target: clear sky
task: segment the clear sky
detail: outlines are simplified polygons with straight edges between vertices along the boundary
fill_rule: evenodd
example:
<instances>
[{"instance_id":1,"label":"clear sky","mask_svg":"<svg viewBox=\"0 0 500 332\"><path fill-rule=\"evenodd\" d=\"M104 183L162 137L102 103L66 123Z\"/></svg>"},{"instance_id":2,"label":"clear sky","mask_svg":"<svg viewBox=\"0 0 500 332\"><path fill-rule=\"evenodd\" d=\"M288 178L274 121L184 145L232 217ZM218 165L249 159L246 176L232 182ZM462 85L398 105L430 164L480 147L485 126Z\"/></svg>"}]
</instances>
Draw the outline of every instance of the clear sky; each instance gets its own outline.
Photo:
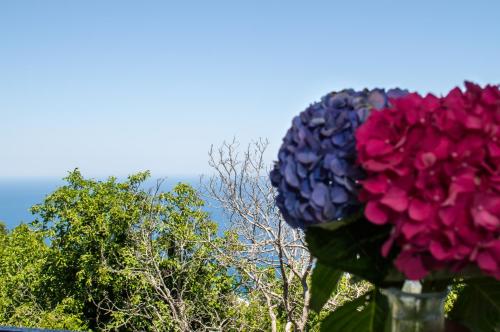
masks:
<instances>
[{"instance_id":1,"label":"clear sky","mask_svg":"<svg viewBox=\"0 0 500 332\"><path fill-rule=\"evenodd\" d=\"M44 1L2 0L0 7L0 177L47 176L61 177L76 166L90 176L123 175L148 168L157 176L193 175L208 172L207 153L209 146L237 136L242 142L265 136L271 141L269 161L273 159L293 116L329 91L349 87L402 87L423 92L443 93L467 79L482 83L500 83L500 0L446 1L274 1L270 0L224 1L101 1Z\"/></svg>"}]
</instances>

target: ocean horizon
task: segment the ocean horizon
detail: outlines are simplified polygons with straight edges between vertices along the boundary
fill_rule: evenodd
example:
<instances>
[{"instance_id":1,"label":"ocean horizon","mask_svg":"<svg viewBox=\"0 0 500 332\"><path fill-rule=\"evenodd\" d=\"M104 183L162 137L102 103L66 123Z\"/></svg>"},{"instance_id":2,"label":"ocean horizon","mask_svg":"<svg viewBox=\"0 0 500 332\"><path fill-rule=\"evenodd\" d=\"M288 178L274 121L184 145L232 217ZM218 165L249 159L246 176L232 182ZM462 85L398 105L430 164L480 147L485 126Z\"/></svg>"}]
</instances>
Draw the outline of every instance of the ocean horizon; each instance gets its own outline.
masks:
<instances>
[{"instance_id":1,"label":"ocean horizon","mask_svg":"<svg viewBox=\"0 0 500 332\"><path fill-rule=\"evenodd\" d=\"M65 181L60 178L0 178L0 221L5 223L8 229L14 228L22 223L30 223L37 217L29 211L33 205L43 203L45 197L54 191L59 187L65 184ZM204 210L210 214L211 219L217 222L219 226L219 230L224 229L227 224L227 219L224 215L223 211L212 201L204 198L206 204ZM187 183L196 188L200 187L200 178L195 176L188 177L163 177L162 190L167 191L171 190L175 184L180 182ZM143 188L148 189L156 187L157 178L153 177L144 182ZM97 177L97 179L106 179L106 177ZM124 178L118 177L119 181Z\"/></svg>"}]
</instances>

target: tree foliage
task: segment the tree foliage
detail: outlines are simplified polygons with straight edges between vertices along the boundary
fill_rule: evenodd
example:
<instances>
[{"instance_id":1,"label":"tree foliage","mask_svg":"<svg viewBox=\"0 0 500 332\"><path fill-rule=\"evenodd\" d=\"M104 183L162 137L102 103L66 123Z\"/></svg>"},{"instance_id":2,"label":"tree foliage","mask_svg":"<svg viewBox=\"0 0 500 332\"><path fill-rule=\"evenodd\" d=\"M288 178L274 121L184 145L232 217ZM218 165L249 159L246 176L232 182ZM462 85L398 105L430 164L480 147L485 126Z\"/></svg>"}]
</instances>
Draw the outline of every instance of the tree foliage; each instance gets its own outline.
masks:
<instances>
[{"instance_id":1,"label":"tree foliage","mask_svg":"<svg viewBox=\"0 0 500 332\"><path fill-rule=\"evenodd\" d=\"M9 233L3 227L0 236L0 321L2 325L50 328L77 330L88 329L80 313L82 308L71 298L64 299L53 306L49 305L51 292L44 287L48 281L43 270L48 257L49 247L43 240L42 233L33 231L26 225L20 225Z\"/></svg>"},{"instance_id":2,"label":"tree foliage","mask_svg":"<svg viewBox=\"0 0 500 332\"><path fill-rule=\"evenodd\" d=\"M32 211L37 217L32 226L22 225L9 232L2 228L0 254L0 325L32 326L71 329L178 331L206 330L232 325L232 312L237 309L236 280L223 265L218 262L216 253L226 246L227 240L217 235L217 226L202 209L203 203L193 188L185 184L179 184L170 192L146 191L141 186L150 174L139 173L122 182L113 177L103 182L85 178L75 169L66 179L67 183L46 197L43 203L33 207Z\"/></svg>"}]
</instances>

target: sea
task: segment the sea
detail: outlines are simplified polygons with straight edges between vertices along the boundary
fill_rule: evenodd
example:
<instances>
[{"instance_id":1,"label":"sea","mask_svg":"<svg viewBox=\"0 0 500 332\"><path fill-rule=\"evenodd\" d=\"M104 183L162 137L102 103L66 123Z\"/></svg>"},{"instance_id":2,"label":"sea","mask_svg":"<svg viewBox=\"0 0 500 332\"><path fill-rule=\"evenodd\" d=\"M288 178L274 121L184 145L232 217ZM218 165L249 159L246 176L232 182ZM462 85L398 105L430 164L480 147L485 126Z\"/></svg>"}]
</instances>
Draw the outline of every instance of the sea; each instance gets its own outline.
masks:
<instances>
[{"instance_id":1,"label":"sea","mask_svg":"<svg viewBox=\"0 0 500 332\"><path fill-rule=\"evenodd\" d=\"M63 180L55 178L5 178L0 180L0 221L6 224L7 228L11 229L22 223L31 223L36 217L30 213L30 209L33 205L43 203L45 197L54 191L60 186L66 184ZM223 210L214 201L204 197L206 203L203 209L208 212L212 220L216 221L219 226L219 233L228 228L227 218ZM187 183L198 189L200 188L200 179L196 177L176 178L165 177L161 187L163 191L168 191L172 189L174 185L180 182ZM148 179L143 185L144 189L156 188L156 179Z\"/></svg>"}]
</instances>

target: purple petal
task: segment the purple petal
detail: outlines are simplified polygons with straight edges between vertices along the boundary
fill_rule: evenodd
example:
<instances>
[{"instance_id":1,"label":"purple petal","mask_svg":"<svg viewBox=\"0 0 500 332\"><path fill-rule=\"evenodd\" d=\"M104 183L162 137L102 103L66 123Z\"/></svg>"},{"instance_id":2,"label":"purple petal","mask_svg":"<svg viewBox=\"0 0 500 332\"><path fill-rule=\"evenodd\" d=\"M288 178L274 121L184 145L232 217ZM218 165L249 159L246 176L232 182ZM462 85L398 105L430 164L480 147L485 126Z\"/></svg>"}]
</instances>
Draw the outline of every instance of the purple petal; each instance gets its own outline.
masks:
<instances>
[{"instance_id":1,"label":"purple petal","mask_svg":"<svg viewBox=\"0 0 500 332\"><path fill-rule=\"evenodd\" d=\"M285 168L285 179L288 184L293 187L298 188L299 186L299 181L297 176L296 173L295 165L291 163L287 163L286 167Z\"/></svg>"},{"instance_id":2,"label":"purple petal","mask_svg":"<svg viewBox=\"0 0 500 332\"><path fill-rule=\"evenodd\" d=\"M341 204L347 202L349 198L346 190L343 188L339 186L336 186L331 189L331 198L334 203Z\"/></svg>"},{"instance_id":3,"label":"purple petal","mask_svg":"<svg viewBox=\"0 0 500 332\"><path fill-rule=\"evenodd\" d=\"M334 127L328 128L324 127L326 128L322 128L320 132L322 135L327 137L330 136L335 133L337 129Z\"/></svg>"},{"instance_id":4,"label":"purple petal","mask_svg":"<svg viewBox=\"0 0 500 332\"><path fill-rule=\"evenodd\" d=\"M382 91L378 90L373 90L368 97L368 101L370 105L377 109L380 109L385 107L387 101L385 95Z\"/></svg>"},{"instance_id":5,"label":"purple petal","mask_svg":"<svg viewBox=\"0 0 500 332\"><path fill-rule=\"evenodd\" d=\"M277 187L279 184L282 178L277 165L275 165L273 170L270 173L270 179L273 186Z\"/></svg>"},{"instance_id":6,"label":"purple petal","mask_svg":"<svg viewBox=\"0 0 500 332\"><path fill-rule=\"evenodd\" d=\"M308 151L302 151L296 153L296 157L298 161L304 164L308 164L313 163L316 161L317 161L318 157L314 152Z\"/></svg>"},{"instance_id":7,"label":"purple petal","mask_svg":"<svg viewBox=\"0 0 500 332\"><path fill-rule=\"evenodd\" d=\"M308 170L302 164L298 163L297 166L297 175L301 178L307 178L308 172Z\"/></svg>"},{"instance_id":8,"label":"purple petal","mask_svg":"<svg viewBox=\"0 0 500 332\"><path fill-rule=\"evenodd\" d=\"M336 209L334 204L333 204L329 201L327 201L327 205L326 203L323 209L323 214L327 220L333 220L335 217L336 213Z\"/></svg>"},{"instance_id":9,"label":"purple petal","mask_svg":"<svg viewBox=\"0 0 500 332\"><path fill-rule=\"evenodd\" d=\"M388 98L399 98L404 96L408 94L409 93L408 90L404 90L399 88L394 88L396 89L392 89L388 90L387 95Z\"/></svg>"},{"instance_id":10,"label":"purple petal","mask_svg":"<svg viewBox=\"0 0 500 332\"><path fill-rule=\"evenodd\" d=\"M312 191L309 185L309 181L305 180L301 182L300 189L300 193L303 198L309 199L311 195Z\"/></svg>"},{"instance_id":11,"label":"purple petal","mask_svg":"<svg viewBox=\"0 0 500 332\"><path fill-rule=\"evenodd\" d=\"M321 125L325 123L325 118L323 117L314 117L309 121L309 125L312 127L315 127Z\"/></svg>"},{"instance_id":12,"label":"purple petal","mask_svg":"<svg viewBox=\"0 0 500 332\"><path fill-rule=\"evenodd\" d=\"M329 170L333 172L335 175L339 176L343 176L346 174L346 170L347 166L346 163L339 159L334 155L332 154L328 154L325 158L324 163L324 167Z\"/></svg>"},{"instance_id":13,"label":"purple petal","mask_svg":"<svg viewBox=\"0 0 500 332\"><path fill-rule=\"evenodd\" d=\"M326 202L328 199L328 190L327 186L322 183L318 183L314 188L311 197L312 202L318 206L322 206L321 207L325 206Z\"/></svg>"}]
</instances>

